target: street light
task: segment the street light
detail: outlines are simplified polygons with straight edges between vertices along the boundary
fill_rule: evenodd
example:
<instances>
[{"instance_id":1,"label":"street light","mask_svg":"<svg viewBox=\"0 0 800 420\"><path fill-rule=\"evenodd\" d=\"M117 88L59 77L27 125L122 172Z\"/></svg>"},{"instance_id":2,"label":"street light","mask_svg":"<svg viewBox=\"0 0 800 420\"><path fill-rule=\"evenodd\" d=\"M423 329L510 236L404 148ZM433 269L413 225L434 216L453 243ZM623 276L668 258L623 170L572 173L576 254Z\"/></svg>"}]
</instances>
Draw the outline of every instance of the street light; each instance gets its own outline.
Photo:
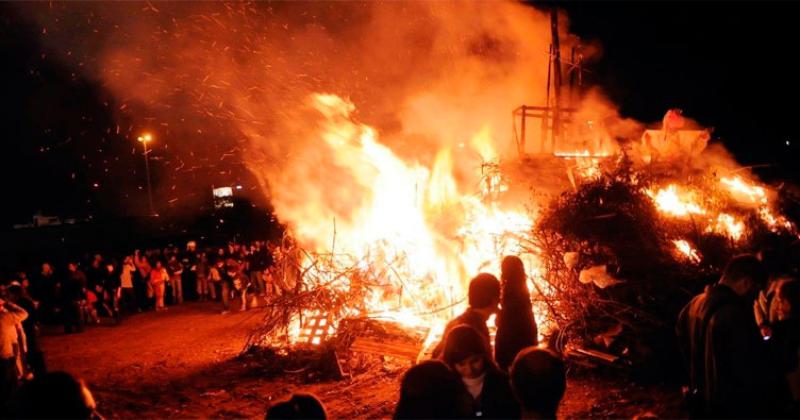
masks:
<instances>
[{"instance_id":1,"label":"street light","mask_svg":"<svg viewBox=\"0 0 800 420\"><path fill-rule=\"evenodd\" d=\"M138 136L137 140L143 145L143 154L145 163L147 186L148 199L150 212L150 216L156 216L157 214L154 209L154 206L152 196L151 182L150 178L149 163L148 152L149 154L148 144L153 138L150 133L143 133L142 135Z\"/></svg>"}]
</instances>

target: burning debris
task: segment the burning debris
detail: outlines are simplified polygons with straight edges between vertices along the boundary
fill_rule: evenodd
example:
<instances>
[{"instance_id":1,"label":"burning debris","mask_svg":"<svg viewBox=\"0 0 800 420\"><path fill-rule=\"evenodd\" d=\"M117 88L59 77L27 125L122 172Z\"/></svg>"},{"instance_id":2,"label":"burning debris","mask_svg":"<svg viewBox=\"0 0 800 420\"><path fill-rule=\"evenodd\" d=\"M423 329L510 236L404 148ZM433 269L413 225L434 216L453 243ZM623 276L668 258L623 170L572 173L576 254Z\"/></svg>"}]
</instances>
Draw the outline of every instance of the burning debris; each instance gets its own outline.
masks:
<instances>
[{"instance_id":1,"label":"burning debris","mask_svg":"<svg viewBox=\"0 0 800 420\"><path fill-rule=\"evenodd\" d=\"M540 334L559 349L582 360L662 367L672 335L672 324L681 303L737 253L755 251L767 239L788 242L798 239L795 225L780 214L775 192L737 171L720 177L721 169L696 168L684 162L635 160L622 150L608 156L554 155L550 161L574 160L561 175L573 186L556 195L538 199L535 211L512 198L517 186L508 184L513 166L484 161L478 171L476 193L461 194L452 178L450 153L441 153L432 168L408 166L379 144L374 131L351 118L352 105L336 97L322 96L316 102L323 117L321 136L340 156L342 163L351 162L367 195L351 224L332 221L333 233L327 253L319 244L320 227L299 226L299 243L316 246L292 262L299 281L296 292L273 299L263 327L253 335L250 345L317 345L332 342L342 374L351 374L354 354L391 355L396 359L415 360L425 356L425 349L440 339L443 324L463 303L465 274L492 269L504 254L518 254L526 261ZM483 157L494 155L485 143L473 140L474 148L484 147ZM524 161L518 165L534 165L535 161Z\"/></svg>"}]
</instances>

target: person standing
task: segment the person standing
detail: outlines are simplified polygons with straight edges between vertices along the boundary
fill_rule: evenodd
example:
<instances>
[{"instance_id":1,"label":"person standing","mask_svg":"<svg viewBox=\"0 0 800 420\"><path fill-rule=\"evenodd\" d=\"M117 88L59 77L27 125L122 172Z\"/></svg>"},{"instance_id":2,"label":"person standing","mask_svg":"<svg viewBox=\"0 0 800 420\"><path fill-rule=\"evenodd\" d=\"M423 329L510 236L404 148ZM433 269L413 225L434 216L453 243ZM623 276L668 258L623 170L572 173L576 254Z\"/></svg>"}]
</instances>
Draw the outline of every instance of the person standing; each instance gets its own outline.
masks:
<instances>
[{"instance_id":1,"label":"person standing","mask_svg":"<svg viewBox=\"0 0 800 420\"><path fill-rule=\"evenodd\" d=\"M212 299L216 300L218 294L221 298L221 286L223 277L224 267L224 261L218 257L211 265L208 276L209 280L209 293Z\"/></svg>"},{"instance_id":2,"label":"person standing","mask_svg":"<svg viewBox=\"0 0 800 420\"><path fill-rule=\"evenodd\" d=\"M460 315L452 320L446 325L443 336L443 340L435 347L432 354L434 358L439 357L444 348L445 340L450 330L460 325L468 325L475 329L481 336L486 343L487 347L491 348L490 341L490 333L486 322L491 315L497 312L498 308L500 293L500 283L495 276L487 273L480 273L470 281L468 295L469 307Z\"/></svg>"},{"instance_id":3,"label":"person standing","mask_svg":"<svg viewBox=\"0 0 800 420\"><path fill-rule=\"evenodd\" d=\"M497 329L495 341L495 359L498 365L503 371L507 371L519 351L530 346L535 346L538 342L538 334L537 327L534 317L530 295L526 282L526 275L523 263L517 256L508 256L503 259L501 266L501 308L497 317Z\"/></svg>"},{"instance_id":4,"label":"person standing","mask_svg":"<svg viewBox=\"0 0 800 420\"><path fill-rule=\"evenodd\" d=\"M500 419L508 419L519 418L520 412L518 403L513 395L510 385L508 376L497 368L492 358L491 350L481 334L469 325L459 325L450 330L446 337L442 357L443 361L455 372L460 376L462 383L463 399L467 404L473 417Z\"/></svg>"},{"instance_id":5,"label":"person standing","mask_svg":"<svg viewBox=\"0 0 800 420\"><path fill-rule=\"evenodd\" d=\"M689 380L688 397L691 417L768 417L773 386L770 376L772 370L768 363L767 352L753 313L753 304L758 292L766 286L767 274L759 260L749 255L742 255L734 258L728 263L718 283L707 287L705 291L691 300L679 314L676 331L681 349L685 357Z\"/></svg>"},{"instance_id":6,"label":"person standing","mask_svg":"<svg viewBox=\"0 0 800 420\"><path fill-rule=\"evenodd\" d=\"M42 264L40 275L35 280L31 292L31 296L36 300L40 302L40 312L44 322L52 322L55 318L55 311L57 304L57 286L58 282L56 278L55 273L51 264L47 262Z\"/></svg>"},{"instance_id":7,"label":"person standing","mask_svg":"<svg viewBox=\"0 0 800 420\"><path fill-rule=\"evenodd\" d=\"M167 268L169 275L169 281L172 292L172 304L175 305L183 302L183 293L182 282L183 264L178 259L176 254L171 254L167 264Z\"/></svg>"},{"instance_id":8,"label":"person standing","mask_svg":"<svg viewBox=\"0 0 800 420\"><path fill-rule=\"evenodd\" d=\"M136 289L138 284L138 292L137 296L138 302L138 308L143 309L150 308L152 304L151 300L154 296L154 292L151 284L149 280L152 267L148 258L148 257L141 254L140 250L136 249L134 252L133 262L137 269L137 274L134 278L134 288Z\"/></svg>"},{"instance_id":9,"label":"person standing","mask_svg":"<svg viewBox=\"0 0 800 420\"><path fill-rule=\"evenodd\" d=\"M157 259L155 266L150 272L149 283L152 288L155 299L155 310L160 311L166 309L164 302L166 289L166 283L168 279L168 274L161 261Z\"/></svg>"},{"instance_id":10,"label":"person standing","mask_svg":"<svg viewBox=\"0 0 800 420\"><path fill-rule=\"evenodd\" d=\"M134 278L136 270L131 256L126 256L124 260L119 274L121 291L121 298L122 306L127 314L133 313L137 309L136 296L134 285Z\"/></svg>"},{"instance_id":11,"label":"person standing","mask_svg":"<svg viewBox=\"0 0 800 420\"><path fill-rule=\"evenodd\" d=\"M29 316L21 322L26 342L24 358L26 363L35 377L44 374L46 370L44 356L40 341L40 329L38 303L33 300L20 285L10 285L8 289L9 300L26 311Z\"/></svg>"},{"instance_id":12,"label":"person standing","mask_svg":"<svg viewBox=\"0 0 800 420\"><path fill-rule=\"evenodd\" d=\"M181 261L183 268L182 278L183 286L182 290L186 294L182 293L182 297L189 300L196 300L200 298L200 295L195 296L199 289L198 278L198 264L200 257L197 247L197 243L193 240L187 242L186 248L182 256Z\"/></svg>"},{"instance_id":13,"label":"person standing","mask_svg":"<svg viewBox=\"0 0 800 420\"><path fill-rule=\"evenodd\" d=\"M17 361L21 345L18 333L18 325L28 317L28 313L22 308L9 301L0 299L0 404L6 404L14 393L19 383L19 375L17 365Z\"/></svg>"},{"instance_id":14,"label":"person standing","mask_svg":"<svg viewBox=\"0 0 800 420\"><path fill-rule=\"evenodd\" d=\"M208 259L206 253L200 253L198 256L198 260L195 269L196 283L197 287L196 290L199 301L204 301L210 297L208 296L214 296L209 289L209 274Z\"/></svg>"},{"instance_id":15,"label":"person standing","mask_svg":"<svg viewBox=\"0 0 800 420\"><path fill-rule=\"evenodd\" d=\"M77 263L71 261L68 265L68 274L63 283L61 288L62 308L62 316L64 324L65 333L83 332L83 315L82 306L85 299L85 293L87 282L86 276L78 268Z\"/></svg>"},{"instance_id":16,"label":"person standing","mask_svg":"<svg viewBox=\"0 0 800 420\"><path fill-rule=\"evenodd\" d=\"M266 243L262 244L263 243L256 242L251 258L251 268L253 275L253 282L258 292L262 297L266 295L267 291L267 281L268 271L274 266L274 261L268 246Z\"/></svg>"}]
</instances>

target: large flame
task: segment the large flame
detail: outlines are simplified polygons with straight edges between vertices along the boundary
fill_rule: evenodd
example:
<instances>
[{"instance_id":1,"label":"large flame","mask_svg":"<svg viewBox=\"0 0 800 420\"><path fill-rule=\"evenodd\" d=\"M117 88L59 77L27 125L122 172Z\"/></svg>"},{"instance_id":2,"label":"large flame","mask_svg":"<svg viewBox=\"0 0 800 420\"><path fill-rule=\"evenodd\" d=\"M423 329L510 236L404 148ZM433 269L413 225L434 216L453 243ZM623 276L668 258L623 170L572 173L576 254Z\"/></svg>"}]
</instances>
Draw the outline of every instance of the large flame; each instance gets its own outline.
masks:
<instances>
[{"instance_id":1,"label":"large flame","mask_svg":"<svg viewBox=\"0 0 800 420\"><path fill-rule=\"evenodd\" d=\"M464 296L468 279L482 270L495 272L502 255L521 253L519 233L529 232L533 224L532 216L523 208L503 208L492 198L506 189L499 173L491 173L485 182L475 182L477 192L461 193L453 174L453 162L450 150L442 148L429 167L417 162L405 162L379 141L376 130L353 119L355 106L348 100L330 94L313 94L309 104L323 116L317 132L339 171L348 176L330 174L336 179L347 179L353 185L336 185L343 201L358 203L347 207L343 218L335 219L309 201L309 205L283 209L282 218L291 222L290 226L301 246L318 255L332 255L340 266L356 266L386 275L379 279L392 293L381 293L377 287L361 308L352 310L358 314L385 317L409 325L430 325L432 308L458 307ZM485 127L473 137L470 145L481 159L497 159L489 129ZM310 257L305 263L311 277L321 282L338 281L336 287L348 287L351 279L318 270ZM301 185L310 198L321 196L319 189L335 187L324 182ZM443 311L434 316L436 325L451 315L453 311ZM528 256L527 261L531 273L538 273L536 260Z\"/></svg>"}]
</instances>

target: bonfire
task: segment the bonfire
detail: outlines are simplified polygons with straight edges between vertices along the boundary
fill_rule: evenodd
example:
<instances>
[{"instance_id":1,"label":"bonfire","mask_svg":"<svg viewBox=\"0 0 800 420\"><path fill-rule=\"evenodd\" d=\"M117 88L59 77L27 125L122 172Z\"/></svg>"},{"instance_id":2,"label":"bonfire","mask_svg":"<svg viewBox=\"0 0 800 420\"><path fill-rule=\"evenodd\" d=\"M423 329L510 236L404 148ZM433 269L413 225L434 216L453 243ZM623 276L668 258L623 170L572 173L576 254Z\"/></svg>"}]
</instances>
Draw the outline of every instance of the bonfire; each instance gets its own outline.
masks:
<instances>
[{"instance_id":1,"label":"bonfire","mask_svg":"<svg viewBox=\"0 0 800 420\"><path fill-rule=\"evenodd\" d=\"M497 264L504 255L518 255L525 261L541 338L569 356L620 365L663 366L664 358L676 357L669 340L679 306L716 276L726 261L737 253L758 251L768 240L789 243L797 239L795 224L785 217L776 202L778 192L766 186L743 169L702 164L708 136L704 130L647 130L641 140L610 151L560 151L545 159L499 162L489 131L478 132L468 143L480 160L475 166L474 191L460 191L454 177L452 150L441 150L431 167L406 163L380 142L376 131L353 118L354 104L335 95L313 95L310 103L322 116L319 135L333 151L338 162L349 167L364 195L345 221L309 213L308 224L288 227L297 242L286 250L277 276L293 277L294 291L272 299L262 328L252 334L248 347L268 345L284 348L330 345L344 361L357 351L413 361L426 357L426 350L440 339L444 323L464 308L467 280L482 270L497 273ZM538 182L528 175L567 166L561 173L563 190L545 194L529 193Z\"/></svg>"}]
</instances>

